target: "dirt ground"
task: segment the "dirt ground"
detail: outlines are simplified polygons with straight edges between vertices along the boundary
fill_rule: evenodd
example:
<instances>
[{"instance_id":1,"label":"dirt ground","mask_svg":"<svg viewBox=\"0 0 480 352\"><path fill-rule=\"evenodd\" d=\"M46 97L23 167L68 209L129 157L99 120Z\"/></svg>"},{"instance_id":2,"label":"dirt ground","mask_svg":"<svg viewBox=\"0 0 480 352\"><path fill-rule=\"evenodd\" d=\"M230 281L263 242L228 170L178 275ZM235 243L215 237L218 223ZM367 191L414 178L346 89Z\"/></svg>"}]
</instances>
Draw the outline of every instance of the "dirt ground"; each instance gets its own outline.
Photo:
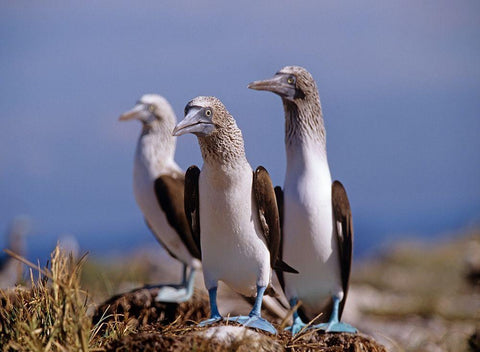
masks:
<instances>
[{"instance_id":1,"label":"dirt ground","mask_svg":"<svg viewBox=\"0 0 480 352\"><path fill-rule=\"evenodd\" d=\"M343 351L356 352L386 352L385 348L369 337L361 334L328 334L318 331L309 331L293 337L290 333L284 332L275 336L256 330L255 335L249 334L241 335L228 341L216 339L216 334L211 334L208 330L227 325L232 326L236 323L217 323L205 328L197 328L197 323L209 315L207 298L202 295L196 295L191 301L179 304L155 302L154 298L159 290L155 288L143 288L121 295L114 296L98 307L93 319L94 325L100 320L107 323L109 319L123 319L133 325L136 331L110 343L107 347L107 351L243 351L314 351L337 352Z\"/></svg>"},{"instance_id":2,"label":"dirt ground","mask_svg":"<svg viewBox=\"0 0 480 352\"><path fill-rule=\"evenodd\" d=\"M309 351L380 351L384 350L408 352L427 351L480 351L480 285L478 280L480 269L480 232L474 231L451 241L440 242L435 245L406 241L387 250L375 258L354 266L351 287L343 319L355 326L366 335L323 334L319 332L307 335L295 340L287 333L278 335L275 339L269 338L266 350ZM115 342L115 349L132 344L141 344L142 339L165 346L178 346L182 343L189 344L197 340L195 323L206 318L209 312L206 293L201 289L197 289L195 299L188 303L177 305L166 305L153 301L156 290L137 290L135 296L114 296L98 309L97 317L109 307L108 314L116 312L124 315L139 333ZM243 305L242 310L249 309L251 304L240 301L228 293L224 295L220 289L221 309L231 300L225 312ZM266 310L262 313L278 327L280 320ZM172 328L165 333L165 325L173 324ZM169 268L164 268L169 272L177 272ZM210 341L210 348L217 345ZM177 331L172 337L171 331Z\"/></svg>"}]
</instances>

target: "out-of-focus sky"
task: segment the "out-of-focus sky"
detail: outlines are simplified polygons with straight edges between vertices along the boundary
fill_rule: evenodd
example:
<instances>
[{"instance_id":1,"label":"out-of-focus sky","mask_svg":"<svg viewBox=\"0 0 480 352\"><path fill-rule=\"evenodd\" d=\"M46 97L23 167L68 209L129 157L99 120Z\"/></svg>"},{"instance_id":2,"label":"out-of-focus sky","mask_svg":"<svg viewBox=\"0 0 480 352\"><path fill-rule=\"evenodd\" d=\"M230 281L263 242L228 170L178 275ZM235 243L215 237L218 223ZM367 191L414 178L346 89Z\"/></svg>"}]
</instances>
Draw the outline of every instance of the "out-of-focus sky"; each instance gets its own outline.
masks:
<instances>
[{"instance_id":1,"label":"out-of-focus sky","mask_svg":"<svg viewBox=\"0 0 480 352\"><path fill-rule=\"evenodd\" d=\"M170 101L180 121L185 104L196 95L215 95L223 101L243 131L247 154L252 166L265 165L276 184L282 184L285 169L283 111L280 98L270 93L247 90L248 82L269 77L285 65L304 65L317 80L327 131L328 156L333 177L344 182L353 208L357 251L378 248L379 243L411 235L433 237L480 223L480 2L476 1L312 1L240 2L214 1L112 1L86 2L45 1L41 3L9 0L0 2L0 230L6 229L9 221L18 214L29 214L32 219L32 234L28 239L31 252L52 246L61 233L76 234L83 249L99 253L153 242L134 200L131 187L133 153L141 124L116 122L119 115L131 107L143 93L160 93ZM195 136L180 137L176 157L182 168L202 163Z\"/></svg>"}]
</instances>

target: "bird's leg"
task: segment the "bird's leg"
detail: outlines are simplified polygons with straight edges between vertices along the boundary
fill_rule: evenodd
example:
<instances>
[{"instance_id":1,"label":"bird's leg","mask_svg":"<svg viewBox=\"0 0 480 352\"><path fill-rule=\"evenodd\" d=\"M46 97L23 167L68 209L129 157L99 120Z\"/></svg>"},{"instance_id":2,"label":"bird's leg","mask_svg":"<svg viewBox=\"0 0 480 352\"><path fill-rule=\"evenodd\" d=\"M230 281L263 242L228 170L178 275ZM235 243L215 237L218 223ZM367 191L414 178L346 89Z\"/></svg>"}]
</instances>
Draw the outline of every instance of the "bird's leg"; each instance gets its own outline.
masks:
<instances>
[{"instance_id":1,"label":"bird's leg","mask_svg":"<svg viewBox=\"0 0 480 352\"><path fill-rule=\"evenodd\" d=\"M190 268L190 272L187 279L186 274L186 270L187 266L185 264L184 269L184 277L182 281L183 281L183 288L179 289L179 293L183 292L183 296L179 296L178 303L187 301L192 297L194 290L194 286L196 269L192 268Z\"/></svg>"},{"instance_id":2,"label":"bird's leg","mask_svg":"<svg viewBox=\"0 0 480 352\"><path fill-rule=\"evenodd\" d=\"M298 333L303 329L304 329L307 324L304 323L298 314L298 312L296 308L293 313L293 322L292 326L286 328L286 330L291 331L292 335L294 335ZM297 304L297 298L293 297L289 302L291 308L294 308Z\"/></svg>"},{"instance_id":3,"label":"bird's leg","mask_svg":"<svg viewBox=\"0 0 480 352\"><path fill-rule=\"evenodd\" d=\"M201 322L200 322L199 326L203 327L204 326L214 323L222 319L222 318L218 310L216 299L217 295L217 286L208 289L209 294L210 310L211 310L210 315L210 319L205 320Z\"/></svg>"},{"instance_id":4,"label":"bird's leg","mask_svg":"<svg viewBox=\"0 0 480 352\"><path fill-rule=\"evenodd\" d=\"M188 277L186 287L187 285L187 291L193 293L194 284L195 280L196 269L194 268L190 268L190 273Z\"/></svg>"},{"instance_id":5,"label":"bird's leg","mask_svg":"<svg viewBox=\"0 0 480 352\"><path fill-rule=\"evenodd\" d=\"M257 286L257 295L253 306L251 311L248 316L243 316L231 317L227 320L236 322L245 326L250 327L257 328L268 332L272 334L278 333L271 323L261 317L261 310L262 302L266 286Z\"/></svg>"},{"instance_id":6,"label":"bird's leg","mask_svg":"<svg viewBox=\"0 0 480 352\"><path fill-rule=\"evenodd\" d=\"M194 283L195 269L191 268L189 275L187 279L187 273L188 265L183 263L183 270L182 283L179 285L173 284L167 285L163 285L159 286L159 291L154 301L161 302L168 302L179 303L187 301L191 298L194 290Z\"/></svg>"},{"instance_id":7,"label":"bird's leg","mask_svg":"<svg viewBox=\"0 0 480 352\"><path fill-rule=\"evenodd\" d=\"M254 304L250 313L249 314L250 317L255 316L261 317L261 308L264 294L266 287L257 286L257 295Z\"/></svg>"},{"instance_id":8,"label":"bird's leg","mask_svg":"<svg viewBox=\"0 0 480 352\"><path fill-rule=\"evenodd\" d=\"M208 290L209 294L210 308L211 309L210 318L215 319L219 319L222 317L221 316L218 310L217 301L217 286L214 287Z\"/></svg>"},{"instance_id":9,"label":"bird's leg","mask_svg":"<svg viewBox=\"0 0 480 352\"><path fill-rule=\"evenodd\" d=\"M342 299L337 295L332 296L333 300L333 308L332 313L328 322L326 323L319 324L312 326L312 328L325 330L327 332L339 332L356 333L357 329L347 323L343 323L339 321L339 306Z\"/></svg>"}]
</instances>

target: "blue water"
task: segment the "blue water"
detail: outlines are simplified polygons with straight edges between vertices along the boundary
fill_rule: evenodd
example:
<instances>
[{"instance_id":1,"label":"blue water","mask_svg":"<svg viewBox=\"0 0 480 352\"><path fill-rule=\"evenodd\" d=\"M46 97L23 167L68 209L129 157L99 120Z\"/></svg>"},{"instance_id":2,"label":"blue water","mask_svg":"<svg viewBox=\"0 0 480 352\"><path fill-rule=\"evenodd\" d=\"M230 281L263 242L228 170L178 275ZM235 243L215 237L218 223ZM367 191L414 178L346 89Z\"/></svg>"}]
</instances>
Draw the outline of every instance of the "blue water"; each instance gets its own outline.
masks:
<instances>
[{"instance_id":1,"label":"blue water","mask_svg":"<svg viewBox=\"0 0 480 352\"><path fill-rule=\"evenodd\" d=\"M359 260L377 255L397 242L414 239L433 244L439 240L452 239L465 233L472 229L480 227L480 212L478 205L462 211L444 213L440 216L431 212L416 215L408 214L398 214L394 217L386 211L373 217L366 215L367 212L359 210L354 219L355 240L354 245L354 257ZM94 231L84 232L75 234L81 249L81 253L88 252L90 257L105 258L114 255L122 254L127 255L137 248L156 247L161 251L163 251L141 220L130 227L112 230L108 228L100 228ZM45 263L59 238L46 233L32 233L27 236L27 256L31 261Z\"/></svg>"},{"instance_id":2,"label":"blue water","mask_svg":"<svg viewBox=\"0 0 480 352\"><path fill-rule=\"evenodd\" d=\"M132 159L140 124L118 123L117 118L145 93L160 93L170 101L180 120L186 102L197 95L215 95L222 99L242 130L247 156L253 167L265 165L275 184L282 184L285 170L283 109L279 98L266 92L256 92L245 88L250 81L269 77L285 65L302 65L312 73L318 85L326 125L328 157L333 177L345 184L353 209L355 232L355 255L360 258L374 254L388 244L411 236L432 242L479 224L480 208L480 65L480 2L434 2L373 2L367 6L362 2L286 2L274 8L265 2L215 2L215 7L190 1L163 2L148 0L141 3L120 1L88 2L0 2L0 235L13 217L23 213L32 216L32 230L27 239L29 258L45 258L63 233L75 234L83 251L99 256L157 244L145 226L132 196ZM202 162L195 136L185 136L178 140L176 159L183 169Z\"/></svg>"}]
</instances>

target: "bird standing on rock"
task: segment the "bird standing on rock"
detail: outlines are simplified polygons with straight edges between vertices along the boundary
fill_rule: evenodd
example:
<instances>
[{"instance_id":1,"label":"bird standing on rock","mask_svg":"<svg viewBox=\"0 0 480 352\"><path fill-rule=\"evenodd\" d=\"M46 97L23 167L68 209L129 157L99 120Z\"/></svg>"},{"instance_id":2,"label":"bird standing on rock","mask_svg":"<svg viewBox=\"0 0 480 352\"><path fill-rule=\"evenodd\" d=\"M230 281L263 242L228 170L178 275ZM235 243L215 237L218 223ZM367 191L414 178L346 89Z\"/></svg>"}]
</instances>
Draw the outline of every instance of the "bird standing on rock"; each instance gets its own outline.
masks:
<instances>
[{"instance_id":1,"label":"bird standing on rock","mask_svg":"<svg viewBox=\"0 0 480 352\"><path fill-rule=\"evenodd\" d=\"M181 285L161 285L156 300L166 302L182 302L188 300L193 293L194 277L195 271L201 268L201 256L199 244L192 235L184 210L184 173L174 160L176 140L171 133L176 123L176 117L172 108L166 99L158 95L152 94L143 95L133 109L120 116L119 121L125 121L135 119L142 122L142 130L137 145L134 162L133 188L136 200L145 218L147 225L158 240L171 256L183 263L183 279ZM187 278L187 268L191 271Z\"/></svg>"},{"instance_id":2,"label":"bird standing on rock","mask_svg":"<svg viewBox=\"0 0 480 352\"><path fill-rule=\"evenodd\" d=\"M283 234L283 258L301 273L297 275L285 274L282 279L287 297L293 308L299 299L302 303L300 314L305 318L311 320L321 313L329 321L311 327L333 332L356 332L355 328L348 324L340 322L347 295L352 256L353 230L351 211L345 189L339 181L332 182L326 152L326 135L317 86L312 76L306 69L296 66L287 66L280 70L273 78L250 83L248 87L252 89L270 91L279 95L282 99L285 115L285 138L287 165L283 191L283 214L282 230ZM305 325L297 311L291 329L294 334L300 331ZM281 189L277 187L277 192L281 193Z\"/></svg>"},{"instance_id":3,"label":"bird standing on rock","mask_svg":"<svg viewBox=\"0 0 480 352\"><path fill-rule=\"evenodd\" d=\"M256 296L255 302L249 316L230 317L229 321L235 321L246 326L258 328L275 334L276 330L270 323L261 317L262 298L271 281L271 268L293 272L297 272L279 259L280 229L279 218L274 189L267 171L261 166L254 173L246 158L242 134L235 121L220 100L214 97L198 97L186 104L185 117L175 128L173 134L177 136L189 133L197 135L204 163L201 171L194 165L186 171L185 202L185 211L191 220L193 233L200 237L205 284L209 293L211 313L210 318L200 324L205 325L221 320L216 301L218 281L222 281L239 293L246 296Z\"/></svg>"}]
</instances>

